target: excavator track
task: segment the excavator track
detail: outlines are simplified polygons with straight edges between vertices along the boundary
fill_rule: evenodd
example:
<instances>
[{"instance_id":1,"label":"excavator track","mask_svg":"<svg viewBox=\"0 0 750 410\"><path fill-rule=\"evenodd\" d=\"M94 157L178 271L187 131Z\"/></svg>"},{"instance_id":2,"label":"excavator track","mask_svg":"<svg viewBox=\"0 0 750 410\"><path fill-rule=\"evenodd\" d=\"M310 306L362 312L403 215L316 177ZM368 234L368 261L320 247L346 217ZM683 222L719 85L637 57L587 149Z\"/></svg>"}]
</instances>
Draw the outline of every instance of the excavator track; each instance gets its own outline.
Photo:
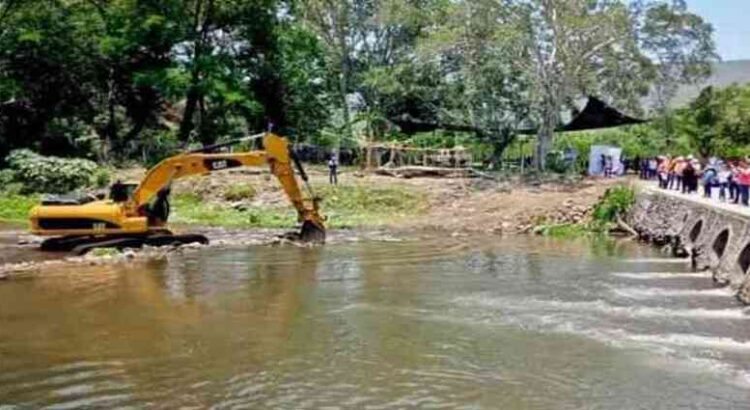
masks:
<instances>
[{"instance_id":1,"label":"excavator track","mask_svg":"<svg viewBox=\"0 0 750 410\"><path fill-rule=\"evenodd\" d=\"M41 245L41 250L46 251L70 252L76 255L83 255L94 249L101 248L112 248L119 249L134 248L139 249L145 245L152 246L178 246L195 243L208 244L209 240L205 236L196 234L176 235L169 233L158 233L149 235L134 235L114 237L110 236L103 237L87 236L80 236L56 238L52 238L44 241Z\"/></svg>"}]
</instances>

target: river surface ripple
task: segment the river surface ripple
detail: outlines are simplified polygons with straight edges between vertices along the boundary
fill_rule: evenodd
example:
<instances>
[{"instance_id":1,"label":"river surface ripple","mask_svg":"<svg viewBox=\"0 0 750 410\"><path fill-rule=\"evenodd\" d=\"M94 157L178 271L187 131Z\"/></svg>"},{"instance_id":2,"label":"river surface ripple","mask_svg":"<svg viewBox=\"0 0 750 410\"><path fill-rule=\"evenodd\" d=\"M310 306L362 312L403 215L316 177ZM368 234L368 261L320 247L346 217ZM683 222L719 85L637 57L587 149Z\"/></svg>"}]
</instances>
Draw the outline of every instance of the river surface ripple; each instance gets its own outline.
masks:
<instances>
[{"instance_id":1,"label":"river surface ripple","mask_svg":"<svg viewBox=\"0 0 750 410\"><path fill-rule=\"evenodd\" d=\"M750 314L727 290L714 288L708 273L692 273L687 263L664 258L650 248L635 244L604 241L563 242L537 238L468 237L443 239L425 237L394 240L339 241L317 249L286 246L202 250L161 260L121 265L72 268L0 283L0 408L164 408L399 409L403 408L572 409L750 409Z\"/></svg>"}]
</instances>

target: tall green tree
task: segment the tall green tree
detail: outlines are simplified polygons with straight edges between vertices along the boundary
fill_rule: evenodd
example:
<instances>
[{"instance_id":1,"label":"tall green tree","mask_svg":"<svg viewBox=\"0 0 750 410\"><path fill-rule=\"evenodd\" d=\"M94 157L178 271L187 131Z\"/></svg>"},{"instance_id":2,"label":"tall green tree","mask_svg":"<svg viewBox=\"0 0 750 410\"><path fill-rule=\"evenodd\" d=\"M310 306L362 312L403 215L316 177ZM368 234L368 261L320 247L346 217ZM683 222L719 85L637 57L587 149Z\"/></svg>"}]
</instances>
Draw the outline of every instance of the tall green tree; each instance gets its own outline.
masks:
<instances>
[{"instance_id":1,"label":"tall green tree","mask_svg":"<svg viewBox=\"0 0 750 410\"><path fill-rule=\"evenodd\" d=\"M537 163L540 168L544 168L544 160L551 143L555 127L559 124L561 111L572 106L575 100L588 95L596 95L607 99L619 107L639 112L641 97L648 93L652 84L657 80L656 69L661 62L654 57L664 49L670 48L671 60L683 59L685 63L678 69L687 76L675 77L664 75L657 78L664 85L670 82L680 83L688 78L687 73L705 73L705 64L713 58L710 26L677 2L666 5L664 1L640 2L632 7L615 0L531 0L526 3L522 17L526 22L528 59L519 61L534 78L535 90L532 102L539 129L538 138ZM671 48L669 44L698 44L699 53L693 49ZM661 23L671 19L686 22L677 29ZM639 20L642 9L647 10L643 21Z\"/></svg>"},{"instance_id":2,"label":"tall green tree","mask_svg":"<svg viewBox=\"0 0 750 410\"><path fill-rule=\"evenodd\" d=\"M724 89L716 89L712 87L707 87L701 91L700 95L685 108L679 111L674 119L676 131L680 134L686 136L692 148L704 159L714 155L730 157L740 156L747 153L747 147L750 142L750 87L734 85Z\"/></svg>"},{"instance_id":3,"label":"tall green tree","mask_svg":"<svg viewBox=\"0 0 750 410\"><path fill-rule=\"evenodd\" d=\"M668 2L654 3L634 2L632 7L639 27L641 47L654 64L655 78L652 89L653 101L652 111L664 120L664 131L669 138L674 132L670 119L671 104L680 84L695 84L708 77L712 69L711 64L718 59L715 50L712 26L701 18L689 11L685 0L673 0Z\"/></svg>"},{"instance_id":4,"label":"tall green tree","mask_svg":"<svg viewBox=\"0 0 750 410\"><path fill-rule=\"evenodd\" d=\"M514 7L506 3L488 0L457 1L447 6L436 26L422 44L422 65L437 62L443 79L438 116L440 121L467 125L474 130L480 141L487 143L493 148L493 162L498 162L503 152L515 137L517 128L525 121L529 113L528 104L530 88L530 77L513 62L526 57L521 28L514 12Z\"/></svg>"},{"instance_id":5,"label":"tall green tree","mask_svg":"<svg viewBox=\"0 0 750 410\"><path fill-rule=\"evenodd\" d=\"M326 57L334 79L338 107L342 114L343 123L341 129L344 138L353 139L352 124L352 117L347 97L351 89L353 81L353 55L357 40L355 33L355 28L362 23L361 18L363 13L358 13L356 8L363 3L356 0L302 0L299 9L308 25L319 37L326 48ZM336 141L337 146L341 143Z\"/></svg>"},{"instance_id":6,"label":"tall green tree","mask_svg":"<svg viewBox=\"0 0 750 410\"><path fill-rule=\"evenodd\" d=\"M15 147L34 147L46 152L71 148L73 143L67 139L85 124L91 122L96 114L96 108L91 99L96 92L99 66L95 49L97 25L89 25L88 14L80 12L80 7L69 7L61 2L25 1L7 1L0 4L0 96L0 136L2 140L0 156L4 157L8 149Z\"/></svg>"}]
</instances>

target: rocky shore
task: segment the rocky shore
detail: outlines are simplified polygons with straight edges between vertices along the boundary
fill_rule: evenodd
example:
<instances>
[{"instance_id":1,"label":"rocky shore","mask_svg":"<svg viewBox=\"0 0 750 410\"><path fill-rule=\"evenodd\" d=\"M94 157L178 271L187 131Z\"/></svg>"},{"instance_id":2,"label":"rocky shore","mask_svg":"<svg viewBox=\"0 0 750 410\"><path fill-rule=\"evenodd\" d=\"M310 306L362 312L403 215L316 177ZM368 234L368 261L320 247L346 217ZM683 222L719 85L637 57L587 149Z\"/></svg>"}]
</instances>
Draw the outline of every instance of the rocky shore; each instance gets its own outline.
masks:
<instances>
[{"instance_id":1,"label":"rocky shore","mask_svg":"<svg viewBox=\"0 0 750 410\"><path fill-rule=\"evenodd\" d=\"M240 248L250 246L284 246L307 247L316 246L288 239L289 230L272 229L243 230L215 228L205 228L196 230L210 238L210 243L206 245L197 244L157 247L145 246L139 249L126 249L119 251L112 249L105 249L100 252L95 251L83 256L71 256L65 253L59 253L50 259L42 260L34 257L42 253L38 251L39 239L23 235L18 247L24 247L28 256L24 261L0 263L0 280L5 280L41 274L45 271L82 266L91 266L139 262L162 259L198 251L222 248ZM328 232L328 243L356 242L361 240L390 242L403 240L401 238L383 230L355 231L332 230Z\"/></svg>"}]
</instances>

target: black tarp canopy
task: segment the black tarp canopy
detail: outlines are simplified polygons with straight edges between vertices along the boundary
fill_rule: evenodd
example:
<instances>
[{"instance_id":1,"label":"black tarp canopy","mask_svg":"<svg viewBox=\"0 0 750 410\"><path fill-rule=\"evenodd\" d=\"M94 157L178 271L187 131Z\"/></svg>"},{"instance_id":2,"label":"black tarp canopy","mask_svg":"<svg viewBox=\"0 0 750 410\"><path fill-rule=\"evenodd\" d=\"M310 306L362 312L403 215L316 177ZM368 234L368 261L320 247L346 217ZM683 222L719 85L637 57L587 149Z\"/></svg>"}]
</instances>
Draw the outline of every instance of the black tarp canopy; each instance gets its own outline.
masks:
<instances>
[{"instance_id":1,"label":"black tarp canopy","mask_svg":"<svg viewBox=\"0 0 750 410\"><path fill-rule=\"evenodd\" d=\"M615 127L627 125L639 124L647 122L646 120L638 119L628 116L620 112L599 99L595 97L589 97L588 101L584 109L579 113L567 124L557 131L561 132L589 130Z\"/></svg>"},{"instance_id":2,"label":"black tarp canopy","mask_svg":"<svg viewBox=\"0 0 750 410\"><path fill-rule=\"evenodd\" d=\"M555 132L581 131L617 127L627 125L640 124L648 121L637 119L624 114L595 97L589 97L586 105L583 110L576 114L568 124L556 128ZM444 123L437 121L428 121L416 119L408 115L403 115L389 120L401 128L402 132L410 135L419 132L428 132L440 129L451 131L484 133L481 129L467 125ZM519 134L528 135L537 135L537 129L523 129L515 131Z\"/></svg>"}]
</instances>

